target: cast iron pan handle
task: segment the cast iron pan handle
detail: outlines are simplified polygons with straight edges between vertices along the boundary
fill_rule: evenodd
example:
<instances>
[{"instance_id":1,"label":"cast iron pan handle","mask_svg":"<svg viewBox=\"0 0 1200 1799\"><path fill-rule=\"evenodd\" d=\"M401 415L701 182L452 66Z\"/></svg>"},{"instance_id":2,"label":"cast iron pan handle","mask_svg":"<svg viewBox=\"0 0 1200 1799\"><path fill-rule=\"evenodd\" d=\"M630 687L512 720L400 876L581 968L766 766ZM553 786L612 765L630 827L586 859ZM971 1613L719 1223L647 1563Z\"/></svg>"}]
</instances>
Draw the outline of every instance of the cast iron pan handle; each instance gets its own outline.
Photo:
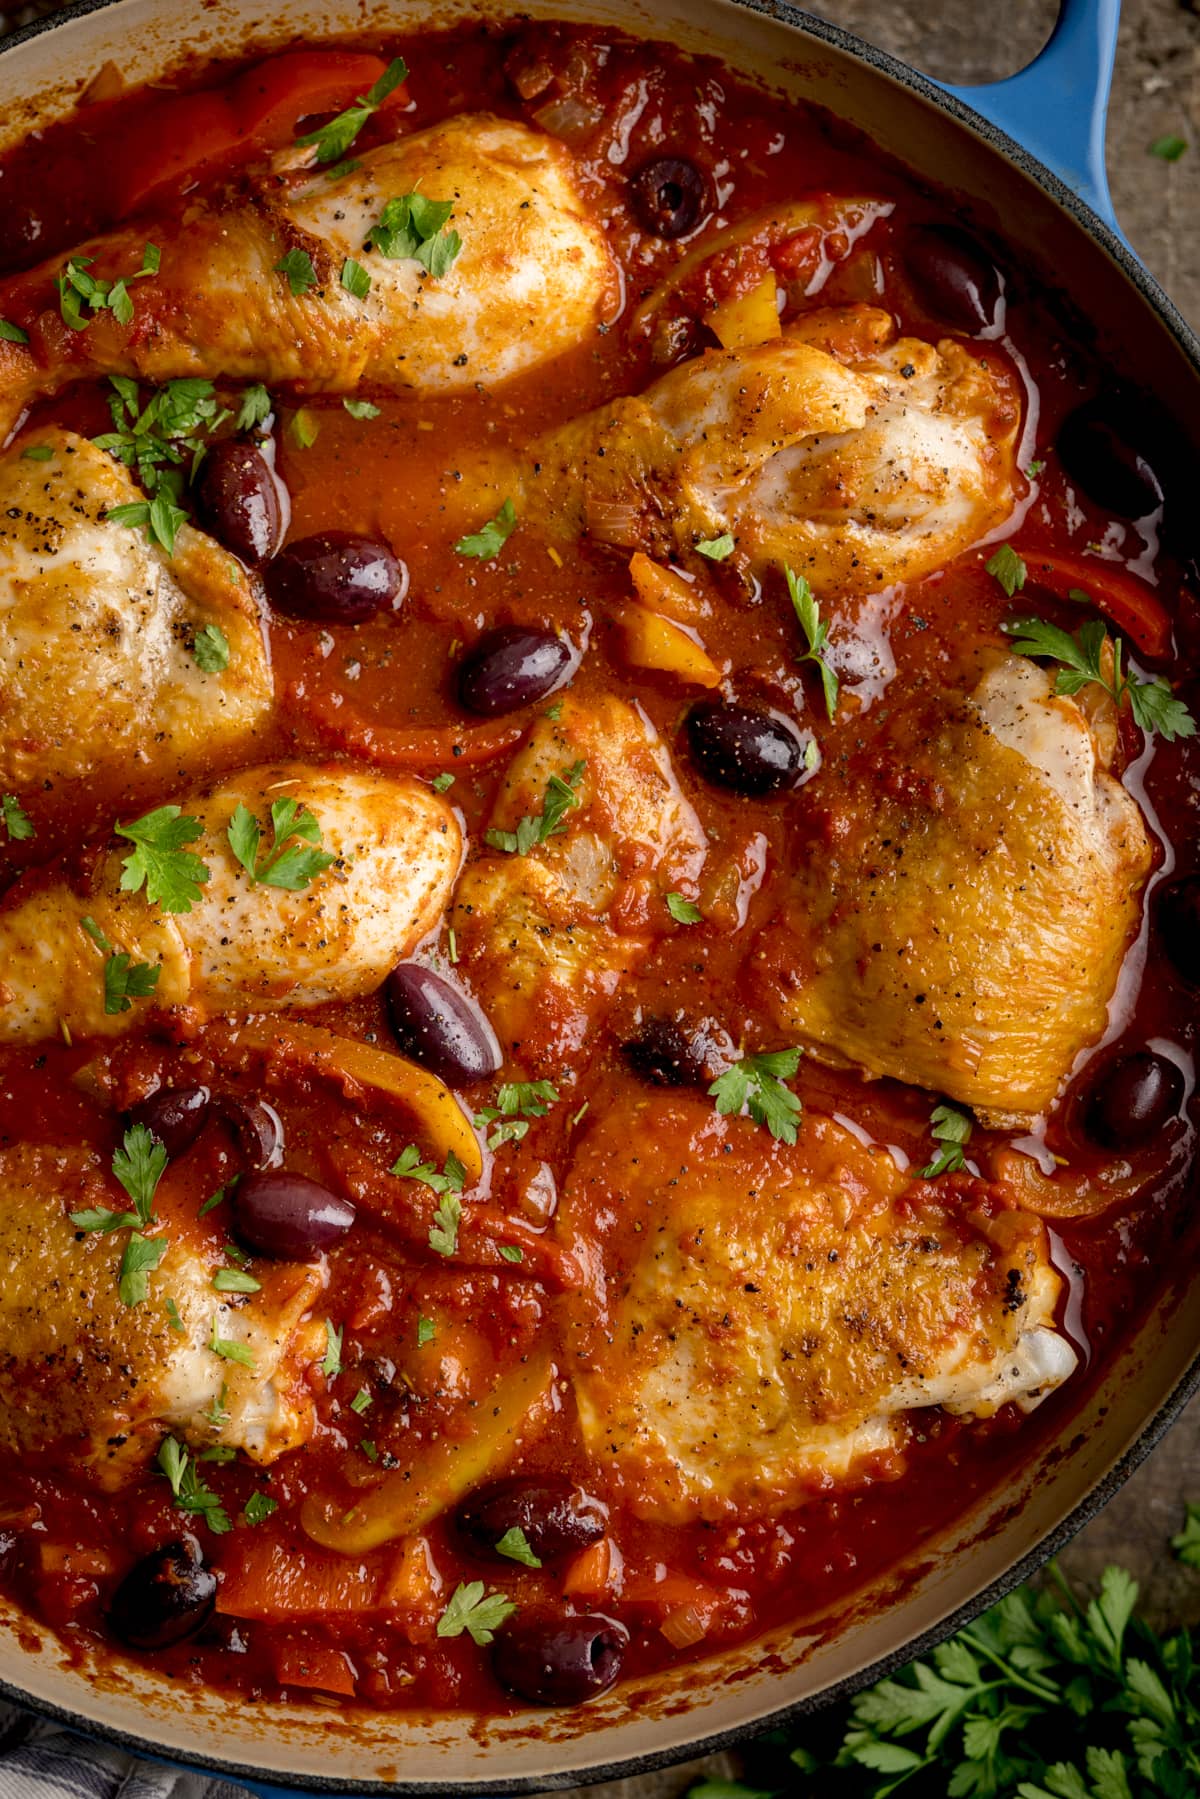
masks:
<instances>
[{"instance_id":1,"label":"cast iron pan handle","mask_svg":"<svg viewBox=\"0 0 1200 1799\"><path fill-rule=\"evenodd\" d=\"M1007 79L977 86L946 86L946 90L1026 149L1086 202L1123 241L1110 198L1105 162L1105 124L1117 43L1120 0L1062 0L1056 27L1042 52L1024 69Z\"/></svg>"}]
</instances>

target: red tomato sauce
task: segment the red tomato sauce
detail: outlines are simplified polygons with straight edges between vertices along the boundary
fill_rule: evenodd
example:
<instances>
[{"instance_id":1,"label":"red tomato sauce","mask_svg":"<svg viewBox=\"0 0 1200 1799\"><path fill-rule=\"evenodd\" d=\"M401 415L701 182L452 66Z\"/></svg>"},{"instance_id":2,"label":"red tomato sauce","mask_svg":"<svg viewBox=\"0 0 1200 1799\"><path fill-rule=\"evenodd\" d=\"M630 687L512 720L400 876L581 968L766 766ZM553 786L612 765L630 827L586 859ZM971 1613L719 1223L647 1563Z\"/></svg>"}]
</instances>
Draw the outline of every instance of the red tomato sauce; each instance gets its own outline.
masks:
<instances>
[{"instance_id":1,"label":"red tomato sauce","mask_svg":"<svg viewBox=\"0 0 1200 1799\"><path fill-rule=\"evenodd\" d=\"M209 1045L146 1031L112 1047L58 1043L0 1052L0 1141L118 1146L121 1106L155 1084L208 1079L275 1105L285 1126L288 1167L334 1186L359 1170L359 1223L330 1257L321 1311L342 1333L341 1374L310 1373L318 1420L311 1443L264 1470L238 1460L202 1468L236 1526L220 1536L180 1513L153 1465L111 1496L54 1456L5 1465L0 1581L30 1614L82 1648L107 1644L105 1611L115 1583L136 1558L191 1529L223 1579L216 1614L200 1634L153 1657L177 1681L304 1703L334 1693L374 1706L503 1709L512 1703L471 1637L438 1638L436 1615L458 1583L483 1579L527 1609L594 1600L632 1632L625 1672L640 1674L784 1623L822 1618L880 1572L915 1561L948 1523L1008 1476L1067 1418L1128 1339L1190 1227L1192 1125L1182 1116L1131 1161L1130 1196L1096 1218L1053 1220L1083 1368L1030 1419L1007 1407L986 1423L921 1412L904 1455L769 1519L674 1526L646 1523L611 1500L607 1535L625 1564L622 1593L606 1592L598 1565L480 1565L443 1514L421 1532L442 1584L432 1609L425 1569L393 1544L350 1559L318 1550L300 1523L307 1494L335 1490L349 1505L391 1469L427 1467L443 1432L459 1433L502 1371L537 1353L553 1304L543 1262L465 1266L425 1250L424 1191L409 1218L385 1170L404 1143L403 1127L294 1065L240 1065ZM452 554L460 471L654 377L653 345L628 328L635 307L681 252L638 228L623 176L664 147L709 171L729 220L812 192L864 193L895 206L823 284L819 304L880 303L904 332L935 341L948 330L903 276L905 235L921 224L955 222L952 207L829 116L765 95L716 64L590 32L513 27L355 46L382 61L402 52L410 72L400 100L405 132L465 110L529 119L566 134L625 281L625 306L609 327L555 365L496 391L430 401L373 396L379 415L356 421L335 397L276 393L279 468L291 495L293 540L336 526L388 540L408 567L409 593L400 612L351 628L271 620L279 752L320 759L356 748L350 715L381 732L444 731L449 757L414 757L419 774L460 761L452 796L473 839L481 831L508 756L473 760L470 743L503 728L470 721L455 702L454 671L464 641L500 623L546 626L588 643L572 692L632 697L674 747L690 695L628 662L614 614L631 596L627 554L592 542L563 557L519 529L494 562ZM186 205L191 183L226 180L239 161L281 146L308 115L344 103L304 71L279 85L240 145L219 120L250 115L250 76L210 68L173 95L160 88L95 105L10 154L0 169L0 244L10 273L120 218L116 189L148 196L145 231ZM712 565L705 644L740 689L819 728L824 765L853 754L906 760L904 699L957 667L965 645L991 638L1015 606L975 553L903 591L833 605L838 631L859 634L861 672L828 725L811 668L802 671L787 597ZM995 352L1023 370L1024 404L1039 408L1029 454L1044 463L1014 540L1030 571L1018 608L1075 626L1070 577L1038 579L1038 559L1087 556L1092 592L1126 635L1161 652L1144 666L1180 678L1199 622L1173 555L1091 501L1054 454L1060 424L1105 378L1058 308L997 245L1007 311ZM686 1014L718 1020L733 1039L766 1048L745 955L775 912L771 881L750 888L743 928L668 936L614 995L609 1014L570 1084L569 1109L627 1107L646 1090L619 1050L643 1016ZM1083 1171L1107 1159L1086 1136L1080 1098L1101 1061L1160 1040L1191 1065L1195 1004L1151 927L1143 974L1131 959L1112 1039L1088 1058L1045 1132L1049 1150ZM847 1115L873 1139L927 1160L930 1094L825 1068L808 1057L792 1085L808 1110ZM38 797L38 837L0 852L7 877L70 849L118 816L171 797L133 771L127 783L65 783ZM746 870L785 859L795 793L748 802L699 780L675 747L681 779L723 861ZM1131 773L1176 878L1196 871L1197 754L1182 740L1137 757ZM566 1102L493 1162L488 1207L516 1215L540 1162L562 1171L569 1137ZM596 1480L562 1393L505 1472L571 1471L585 1489ZM212 1129L168 1171L172 1208L196 1208L239 1168L230 1137ZM308 1021L386 1048L392 1040L379 996L309 1014ZM107 429L106 383L80 383L36 412L93 435ZM538 62L575 72L576 104L547 113ZM370 120L355 148L385 140L397 115ZM728 295L768 265L717 270ZM255 1492L277 1504L261 1524L240 1523ZM978 1159L1007 1136L976 1129L969 1153ZM301 448L294 421L301 408L318 433ZM419 1319L434 1321L434 1343L418 1344ZM190 97L199 80L221 103ZM188 132L204 167L188 168ZM1176 622L1173 644L1154 601Z\"/></svg>"}]
</instances>

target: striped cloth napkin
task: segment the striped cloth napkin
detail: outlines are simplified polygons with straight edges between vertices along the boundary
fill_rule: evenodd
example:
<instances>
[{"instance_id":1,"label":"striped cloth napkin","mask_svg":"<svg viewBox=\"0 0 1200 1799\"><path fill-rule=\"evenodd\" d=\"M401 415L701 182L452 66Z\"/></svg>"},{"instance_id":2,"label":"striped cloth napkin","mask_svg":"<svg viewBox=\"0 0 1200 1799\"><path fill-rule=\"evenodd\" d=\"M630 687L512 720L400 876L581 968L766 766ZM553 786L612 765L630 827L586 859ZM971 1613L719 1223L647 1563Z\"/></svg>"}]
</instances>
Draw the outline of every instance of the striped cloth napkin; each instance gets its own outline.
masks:
<instances>
[{"instance_id":1,"label":"striped cloth napkin","mask_svg":"<svg viewBox=\"0 0 1200 1799\"><path fill-rule=\"evenodd\" d=\"M0 1704L0 1799L252 1799L247 1791L222 1779L136 1759L123 1750L72 1734L58 1724Z\"/></svg>"}]
</instances>

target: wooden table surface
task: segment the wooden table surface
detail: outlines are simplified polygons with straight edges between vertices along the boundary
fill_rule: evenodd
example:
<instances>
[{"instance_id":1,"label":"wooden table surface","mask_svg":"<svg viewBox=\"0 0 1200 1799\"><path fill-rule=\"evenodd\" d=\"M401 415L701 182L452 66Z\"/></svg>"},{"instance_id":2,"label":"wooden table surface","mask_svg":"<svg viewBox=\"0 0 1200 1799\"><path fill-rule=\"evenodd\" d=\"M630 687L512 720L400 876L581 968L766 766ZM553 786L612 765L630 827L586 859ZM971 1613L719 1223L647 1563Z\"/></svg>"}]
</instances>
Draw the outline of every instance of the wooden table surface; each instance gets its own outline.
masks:
<instances>
[{"instance_id":1,"label":"wooden table surface","mask_svg":"<svg viewBox=\"0 0 1200 1799\"><path fill-rule=\"evenodd\" d=\"M1124 0L1120 47L1109 122L1108 153L1110 179L1119 217L1129 239L1190 321L1200 328L1200 0ZM1093 1582L1108 1560L1121 1560L1141 1582L1145 1611L1155 1625L1200 1622L1200 1575L1179 1566L1166 1553L1166 1539L1178 1528L1185 1498L1200 1499L1200 1399L1196 1401L1125 1487L1059 1558L1076 1582ZM1006 0L1006 5L986 6L975 0L810 0L810 8L942 79L965 82L996 78L1020 69L1045 41L1056 13L1056 0ZM589 1799L676 1799L700 1773L736 1775L736 1757L717 1756L649 1776L583 1789L561 1789ZM1187 138L1190 151L1170 165L1149 154L1149 144L1167 133ZM55 0L0 0L0 18L14 22L51 9Z\"/></svg>"},{"instance_id":2,"label":"wooden table surface","mask_svg":"<svg viewBox=\"0 0 1200 1799\"><path fill-rule=\"evenodd\" d=\"M1193 325L1200 329L1200 0L1124 0L1120 46L1109 122L1108 157L1110 181L1119 218L1130 241ZM1184 1499L1200 1500L1200 1404L1198 1398L1132 1479L1059 1558L1064 1570L1077 1582L1095 1581L1107 1561L1120 1560L1140 1581L1146 1613L1155 1624L1200 1622L1200 1576L1171 1560L1166 1539L1179 1527ZM998 77L1022 68L1046 39L1056 12L1055 0L1010 0L992 7L973 0L808 0L808 7L941 79L965 82ZM717 1756L644 1777L570 1791L590 1799L675 1799L702 1773L732 1777L738 1772L736 1756ZM1148 145L1168 133L1189 139L1190 150L1174 165L1149 155Z\"/></svg>"}]
</instances>

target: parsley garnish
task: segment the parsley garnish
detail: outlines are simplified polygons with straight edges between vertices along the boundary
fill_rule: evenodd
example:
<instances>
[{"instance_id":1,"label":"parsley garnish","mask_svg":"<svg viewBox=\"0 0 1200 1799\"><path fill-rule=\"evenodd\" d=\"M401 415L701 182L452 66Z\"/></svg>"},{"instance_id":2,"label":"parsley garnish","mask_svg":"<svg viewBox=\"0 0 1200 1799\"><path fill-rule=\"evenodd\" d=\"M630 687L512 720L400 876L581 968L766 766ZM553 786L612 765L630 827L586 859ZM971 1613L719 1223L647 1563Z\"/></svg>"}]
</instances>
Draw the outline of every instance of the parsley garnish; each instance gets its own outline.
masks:
<instances>
[{"instance_id":1,"label":"parsley garnish","mask_svg":"<svg viewBox=\"0 0 1200 1799\"><path fill-rule=\"evenodd\" d=\"M247 1345L239 1341L220 1338L217 1334L217 1319L214 1313L208 1348L222 1358L254 1370L253 1353Z\"/></svg>"},{"instance_id":2,"label":"parsley garnish","mask_svg":"<svg viewBox=\"0 0 1200 1799\"><path fill-rule=\"evenodd\" d=\"M164 1308L166 1312L169 1326L175 1334L186 1334L186 1328L183 1320L179 1312L177 1304L173 1297L167 1296L164 1300Z\"/></svg>"},{"instance_id":3,"label":"parsley garnish","mask_svg":"<svg viewBox=\"0 0 1200 1799\"><path fill-rule=\"evenodd\" d=\"M197 665L203 673L221 673L228 667L230 656L229 643L221 628L214 623L203 627L195 636L192 652Z\"/></svg>"},{"instance_id":4,"label":"parsley garnish","mask_svg":"<svg viewBox=\"0 0 1200 1799\"><path fill-rule=\"evenodd\" d=\"M499 1592L485 1596L485 1582L459 1583L437 1625L437 1635L441 1638L457 1637L466 1631L478 1646L486 1646L492 1642L495 1633L517 1610L516 1605Z\"/></svg>"},{"instance_id":5,"label":"parsley garnish","mask_svg":"<svg viewBox=\"0 0 1200 1799\"><path fill-rule=\"evenodd\" d=\"M443 771L433 778L430 783L435 792L446 793L454 784L455 776L447 771Z\"/></svg>"},{"instance_id":6,"label":"parsley garnish","mask_svg":"<svg viewBox=\"0 0 1200 1799\"><path fill-rule=\"evenodd\" d=\"M1149 147L1149 153L1162 160L1171 163L1178 161L1188 149L1187 140L1176 134L1168 134L1155 139Z\"/></svg>"},{"instance_id":7,"label":"parsley garnish","mask_svg":"<svg viewBox=\"0 0 1200 1799\"><path fill-rule=\"evenodd\" d=\"M127 283L158 273L161 257L157 247L147 242L144 248L142 267L132 275L111 282L90 274L95 259L88 257L71 257L56 279L62 320L74 331L84 331L92 321L84 312L85 307L93 314L102 309L110 309L119 324L128 325L135 314Z\"/></svg>"},{"instance_id":8,"label":"parsley garnish","mask_svg":"<svg viewBox=\"0 0 1200 1799\"><path fill-rule=\"evenodd\" d=\"M341 1356L344 1332L342 1328L335 1327L327 1318L324 1325L326 1336L326 1352L320 1368L326 1379L334 1379L341 1372Z\"/></svg>"},{"instance_id":9,"label":"parsley garnish","mask_svg":"<svg viewBox=\"0 0 1200 1799\"><path fill-rule=\"evenodd\" d=\"M278 1502L270 1496L260 1491L256 1491L251 1495L244 1509L243 1516L247 1525L255 1526L266 1520L277 1510Z\"/></svg>"},{"instance_id":10,"label":"parsley garnish","mask_svg":"<svg viewBox=\"0 0 1200 1799\"><path fill-rule=\"evenodd\" d=\"M985 570L997 580L1008 597L1012 597L1025 586L1027 575L1026 564L1009 543L1000 546L985 564Z\"/></svg>"},{"instance_id":11,"label":"parsley garnish","mask_svg":"<svg viewBox=\"0 0 1200 1799\"><path fill-rule=\"evenodd\" d=\"M48 462L54 458L54 449L49 445L33 445L21 450L21 459L39 462Z\"/></svg>"},{"instance_id":12,"label":"parsley garnish","mask_svg":"<svg viewBox=\"0 0 1200 1799\"><path fill-rule=\"evenodd\" d=\"M364 248L376 248L387 259L416 259L435 279L445 275L461 251L462 241L457 231L443 230L453 211L453 201L432 200L417 192L388 199L377 223L368 234Z\"/></svg>"},{"instance_id":13,"label":"parsley garnish","mask_svg":"<svg viewBox=\"0 0 1200 1799\"><path fill-rule=\"evenodd\" d=\"M118 1015L130 1010L133 999L149 997L154 993L161 973L161 966L132 962L129 953L119 952L110 955L104 964L104 1008L106 1015Z\"/></svg>"},{"instance_id":14,"label":"parsley garnish","mask_svg":"<svg viewBox=\"0 0 1200 1799\"><path fill-rule=\"evenodd\" d=\"M782 1083L795 1075L803 1051L798 1047L743 1057L715 1080L707 1090L716 1102L717 1111L724 1115L741 1115L745 1110L757 1124L766 1125L774 1139L790 1145L795 1143L802 1110L801 1101Z\"/></svg>"},{"instance_id":15,"label":"parsley garnish","mask_svg":"<svg viewBox=\"0 0 1200 1799\"><path fill-rule=\"evenodd\" d=\"M274 266L275 271L285 274L292 297L300 297L316 284L317 279L313 264L307 252L297 247L291 247Z\"/></svg>"},{"instance_id":16,"label":"parsley garnish","mask_svg":"<svg viewBox=\"0 0 1200 1799\"><path fill-rule=\"evenodd\" d=\"M263 422L272 412L272 402L269 392L263 384L259 383L248 387L243 391L235 423L237 432L247 432Z\"/></svg>"},{"instance_id":17,"label":"parsley garnish","mask_svg":"<svg viewBox=\"0 0 1200 1799\"><path fill-rule=\"evenodd\" d=\"M531 1083L503 1083L498 1090L495 1105L481 1109L474 1117L476 1128L483 1129L491 1123L498 1127L487 1138L487 1148L495 1150L505 1143L522 1140L529 1130L528 1120L544 1116L559 1099L558 1091L551 1082L543 1080Z\"/></svg>"},{"instance_id":18,"label":"parsley garnish","mask_svg":"<svg viewBox=\"0 0 1200 1799\"><path fill-rule=\"evenodd\" d=\"M159 543L168 556L173 556L179 529L188 520L186 511L172 502L166 495L160 493L150 501L129 502L110 509L104 514L105 520L133 528L144 528L151 540Z\"/></svg>"},{"instance_id":19,"label":"parsley garnish","mask_svg":"<svg viewBox=\"0 0 1200 1799\"><path fill-rule=\"evenodd\" d=\"M321 165L335 164L340 161L370 116L407 77L408 69L402 56L393 60L365 95L355 100L354 104L319 129L295 139L298 146L316 146L315 161Z\"/></svg>"},{"instance_id":20,"label":"parsley garnish","mask_svg":"<svg viewBox=\"0 0 1200 1799\"><path fill-rule=\"evenodd\" d=\"M280 798L271 804L272 848L262 862L258 859L262 833L252 813L240 801L227 828L227 838L234 855L254 883L289 891L301 891L337 859L335 854L321 850L322 834L317 819L294 798Z\"/></svg>"},{"instance_id":21,"label":"parsley garnish","mask_svg":"<svg viewBox=\"0 0 1200 1799\"><path fill-rule=\"evenodd\" d=\"M1028 464L1023 473L1028 480L1033 480L1043 471L1046 465L1044 460L1040 459L1036 459Z\"/></svg>"},{"instance_id":22,"label":"parsley garnish","mask_svg":"<svg viewBox=\"0 0 1200 1799\"><path fill-rule=\"evenodd\" d=\"M147 901L170 913L186 913L201 896L203 886L211 877L206 863L182 846L203 835L203 826L198 818L182 814L180 806L167 804L126 825L116 824L115 833L133 842L136 848L124 858L120 890L135 893L145 886Z\"/></svg>"},{"instance_id":23,"label":"parsley garnish","mask_svg":"<svg viewBox=\"0 0 1200 1799\"><path fill-rule=\"evenodd\" d=\"M178 531L187 516L180 504L186 479L194 476L206 449L208 436L230 417L230 412L219 405L212 381L194 376L167 382L142 407L138 382L127 377L111 376L109 403L114 429L92 440L136 473L151 500L131 503L111 509L105 517L133 528L143 527L172 555Z\"/></svg>"},{"instance_id":24,"label":"parsley garnish","mask_svg":"<svg viewBox=\"0 0 1200 1799\"><path fill-rule=\"evenodd\" d=\"M485 561L495 558L514 530L517 522L514 505L510 498L506 498L500 509L478 532L464 536L455 543L455 551L461 555Z\"/></svg>"},{"instance_id":25,"label":"parsley garnish","mask_svg":"<svg viewBox=\"0 0 1200 1799\"><path fill-rule=\"evenodd\" d=\"M515 833L493 828L485 832L485 840L489 846L510 854L526 854L534 847L565 831L563 819L567 811L581 804L577 791L585 769L585 760L581 759L559 773L550 776L541 814L525 815L519 821Z\"/></svg>"},{"instance_id":26,"label":"parsley garnish","mask_svg":"<svg viewBox=\"0 0 1200 1799\"><path fill-rule=\"evenodd\" d=\"M238 1268L223 1268L216 1271L212 1280L212 1287L219 1292L250 1294L261 1290L261 1283L246 1271Z\"/></svg>"},{"instance_id":27,"label":"parsley garnish","mask_svg":"<svg viewBox=\"0 0 1200 1799\"><path fill-rule=\"evenodd\" d=\"M504 1244L498 1244L498 1250L501 1257L511 1263L521 1263L523 1259L523 1251L518 1245Z\"/></svg>"},{"instance_id":28,"label":"parsley garnish","mask_svg":"<svg viewBox=\"0 0 1200 1799\"><path fill-rule=\"evenodd\" d=\"M371 401L346 398L342 401L344 409L350 417L357 421L367 421L379 416L380 407Z\"/></svg>"},{"instance_id":29,"label":"parsley garnish","mask_svg":"<svg viewBox=\"0 0 1200 1799\"><path fill-rule=\"evenodd\" d=\"M671 917L681 924L692 925L702 922L702 913L696 905L678 892L669 892L666 897L666 904Z\"/></svg>"},{"instance_id":30,"label":"parsley garnish","mask_svg":"<svg viewBox=\"0 0 1200 1799\"><path fill-rule=\"evenodd\" d=\"M1073 695L1092 682L1109 694L1117 708L1127 698L1135 721L1147 734L1157 732L1168 742L1195 734L1196 724L1187 708L1161 677L1147 681L1133 673L1122 673L1123 642L1119 637L1111 639L1112 659L1111 674L1105 672L1103 654L1107 636L1105 625L1097 620L1087 622L1075 635L1038 618L1022 618L1002 627L1014 640L1012 647L1018 654L1049 659L1063 664L1055 679L1055 693ZM1089 596L1081 590L1071 590L1071 598L1088 604Z\"/></svg>"},{"instance_id":31,"label":"parsley garnish","mask_svg":"<svg viewBox=\"0 0 1200 1799\"><path fill-rule=\"evenodd\" d=\"M203 1415L206 1421L214 1431L220 1431L229 1421L229 1414L226 1408L226 1402L228 1389L227 1384L223 1382L218 1396L206 1410Z\"/></svg>"},{"instance_id":32,"label":"parsley garnish","mask_svg":"<svg viewBox=\"0 0 1200 1799\"><path fill-rule=\"evenodd\" d=\"M7 837L12 841L26 841L35 837L35 828L14 794L0 794L0 812Z\"/></svg>"},{"instance_id":33,"label":"parsley garnish","mask_svg":"<svg viewBox=\"0 0 1200 1799\"><path fill-rule=\"evenodd\" d=\"M177 1506L185 1512L200 1516L214 1534L223 1534L231 1529L230 1520L217 1495L203 1483L188 1452L173 1436L164 1438L157 1457L158 1466L170 1484Z\"/></svg>"},{"instance_id":34,"label":"parsley garnish","mask_svg":"<svg viewBox=\"0 0 1200 1799\"><path fill-rule=\"evenodd\" d=\"M347 258L343 264L340 275L340 285L354 297L360 299L366 298L370 291L372 283L370 273L354 258Z\"/></svg>"},{"instance_id":35,"label":"parsley garnish","mask_svg":"<svg viewBox=\"0 0 1200 1799\"><path fill-rule=\"evenodd\" d=\"M820 619L818 604L805 577L796 575L790 567L785 564L784 572L790 598L808 646L799 656L799 661L814 661L820 676L828 719L832 721L836 714L839 692L839 679L825 657L829 639L829 627L827 622Z\"/></svg>"},{"instance_id":36,"label":"parsley garnish","mask_svg":"<svg viewBox=\"0 0 1200 1799\"><path fill-rule=\"evenodd\" d=\"M302 407L292 415L288 426L289 432L300 449L310 449L319 436L320 422L316 414Z\"/></svg>"},{"instance_id":37,"label":"parsley garnish","mask_svg":"<svg viewBox=\"0 0 1200 1799\"><path fill-rule=\"evenodd\" d=\"M915 1172L919 1178L933 1179L946 1172L956 1172L962 1169L965 1161L963 1147L968 1142L973 1128L971 1118L952 1107L944 1104L936 1107L931 1115L930 1126L931 1135L940 1146L933 1160Z\"/></svg>"},{"instance_id":38,"label":"parsley garnish","mask_svg":"<svg viewBox=\"0 0 1200 1799\"><path fill-rule=\"evenodd\" d=\"M368 1388L364 1386L359 1388L350 1403L350 1410L361 1417L373 1402L373 1397Z\"/></svg>"},{"instance_id":39,"label":"parsley garnish","mask_svg":"<svg viewBox=\"0 0 1200 1799\"><path fill-rule=\"evenodd\" d=\"M731 533L725 533L717 538L697 541L693 546L696 552L713 561L722 561L732 554L735 547L735 540Z\"/></svg>"},{"instance_id":40,"label":"parsley garnish","mask_svg":"<svg viewBox=\"0 0 1200 1799\"><path fill-rule=\"evenodd\" d=\"M495 1545L496 1552L507 1558L533 1569L539 1568L544 1564L531 1548L521 1526L513 1526L505 1532Z\"/></svg>"},{"instance_id":41,"label":"parsley garnish","mask_svg":"<svg viewBox=\"0 0 1200 1799\"><path fill-rule=\"evenodd\" d=\"M198 1212L198 1217L203 1217L224 1202L229 1192L233 1187L239 1177L235 1176L230 1182L219 1187L203 1202Z\"/></svg>"},{"instance_id":42,"label":"parsley garnish","mask_svg":"<svg viewBox=\"0 0 1200 1799\"><path fill-rule=\"evenodd\" d=\"M449 1256L456 1252L458 1245L458 1232L462 1214L462 1203L456 1189L443 1194L434 1215L434 1223L428 1234L429 1247L439 1254Z\"/></svg>"},{"instance_id":43,"label":"parsley garnish","mask_svg":"<svg viewBox=\"0 0 1200 1799\"><path fill-rule=\"evenodd\" d=\"M136 1210L137 1222L146 1225L153 1221L153 1203L156 1190L168 1160L166 1147L154 1138L146 1126L137 1123L125 1131L121 1148L113 1154L112 1172L129 1196Z\"/></svg>"},{"instance_id":44,"label":"parsley garnish","mask_svg":"<svg viewBox=\"0 0 1200 1799\"><path fill-rule=\"evenodd\" d=\"M4 318L0 318L0 341L7 341L19 344L27 344L29 340L28 332Z\"/></svg>"},{"instance_id":45,"label":"parsley garnish","mask_svg":"<svg viewBox=\"0 0 1200 1799\"><path fill-rule=\"evenodd\" d=\"M459 1224L462 1212L460 1194L465 1184L465 1168L453 1151L448 1154L442 1172L438 1171L433 1163L422 1162L417 1146L409 1144L389 1171L395 1176L417 1180L442 1197L428 1239L430 1247L440 1254L449 1256L456 1251Z\"/></svg>"},{"instance_id":46,"label":"parsley garnish","mask_svg":"<svg viewBox=\"0 0 1200 1799\"><path fill-rule=\"evenodd\" d=\"M118 1293L122 1303L129 1307L142 1303L148 1297L148 1273L156 1269L167 1252L168 1244L164 1238L148 1238L134 1230L129 1238L122 1256L118 1274Z\"/></svg>"}]
</instances>

